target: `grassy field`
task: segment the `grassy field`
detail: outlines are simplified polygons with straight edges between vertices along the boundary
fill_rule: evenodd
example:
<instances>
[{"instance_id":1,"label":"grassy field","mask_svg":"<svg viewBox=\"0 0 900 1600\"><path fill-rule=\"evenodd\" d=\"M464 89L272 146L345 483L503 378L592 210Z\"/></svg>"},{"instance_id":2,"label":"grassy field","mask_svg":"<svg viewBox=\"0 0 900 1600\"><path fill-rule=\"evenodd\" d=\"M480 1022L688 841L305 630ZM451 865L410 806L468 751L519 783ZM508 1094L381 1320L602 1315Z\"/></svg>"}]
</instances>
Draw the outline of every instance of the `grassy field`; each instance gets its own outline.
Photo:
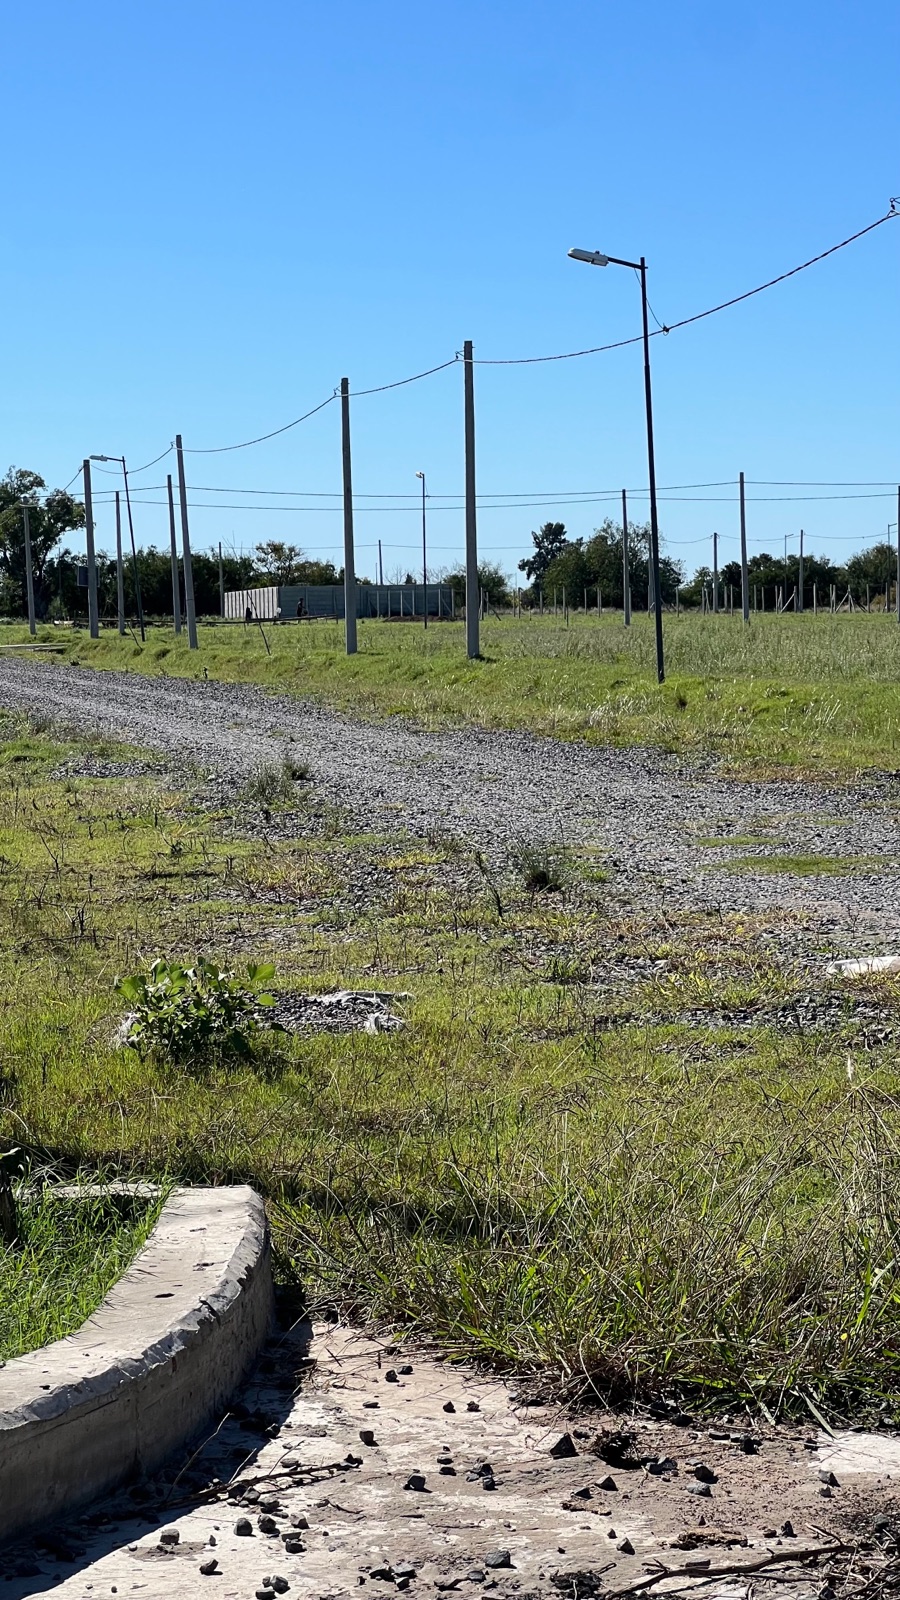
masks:
<instances>
[{"instance_id":1,"label":"grassy field","mask_svg":"<svg viewBox=\"0 0 900 1600\"><path fill-rule=\"evenodd\" d=\"M70 1200L54 1197L45 1188L38 1194L21 1193L18 1198L18 1233L14 1244L0 1245L0 1361L5 1361L72 1333L97 1307L145 1242L157 1218L161 1202L143 1203L126 1211L102 1197L92 1195Z\"/></svg>"},{"instance_id":2,"label":"grassy field","mask_svg":"<svg viewBox=\"0 0 900 1600\"><path fill-rule=\"evenodd\" d=\"M666 617L667 683L656 684L652 624L642 615L625 631L619 615L572 615L569 627L553 616L492 619L482 629L483 660L466 661L462 625L360 624L358 656L346 658L340 623L268 627L269 656L259 629L209 624L200 628L201 650L192 654L169 630L150 629L146 646L107 629L97 642L81 631L41 628L39 639L64 645L68 659L87 665L139 672L256 683L316 697L371 718L403 713L429 724L452 722L519 728L604 744L657 746L666 750L715 755L737 767L846 771L900 765L900 629L890 615L757 616L746 629L738 618L688 615ZM24 629L0 627L0 644L27 637Z\"/></svg>"},{"instance_id":3,"label":"grassy field","mask_svg":"<svg viewBox=\"0 0 900 1600\"><path fill-rule=\"evenodd\" d=\"M307 782L290 803L298 838L265 828L253 784L236 808L210 813L155 772L100 778L79 775L85 755L121 753L7 716L0 728L0 1139L67 1170L88 1168L193 1181L253 1181L268 1198L282 1276L299 1279L310 1299L439 1339L444 1347L543 1375L561 1389L584 1386L617 1396L678 1394L697 1406L900 1417L900 1361L896 1333L900 1285L900 1053L895 1042L867 1050L852 1016L816 1033L776 1027L770 1007L793 991L763 935L791 929L789 914L625 918L616 910L599 861L555 861L556 892L535 893L534 859L494 873L469 849L343 834L337 820L305 820ZM190 958L202 952L232 965L271 958L282 989L371 988L407 993L403 1033L278 1037L245 1062L188 1071L110 1045L119 1010L113 981L158 954ZM894 989L870 985L885 1019L900 1018Z\"/></svg>"}]
</instances>

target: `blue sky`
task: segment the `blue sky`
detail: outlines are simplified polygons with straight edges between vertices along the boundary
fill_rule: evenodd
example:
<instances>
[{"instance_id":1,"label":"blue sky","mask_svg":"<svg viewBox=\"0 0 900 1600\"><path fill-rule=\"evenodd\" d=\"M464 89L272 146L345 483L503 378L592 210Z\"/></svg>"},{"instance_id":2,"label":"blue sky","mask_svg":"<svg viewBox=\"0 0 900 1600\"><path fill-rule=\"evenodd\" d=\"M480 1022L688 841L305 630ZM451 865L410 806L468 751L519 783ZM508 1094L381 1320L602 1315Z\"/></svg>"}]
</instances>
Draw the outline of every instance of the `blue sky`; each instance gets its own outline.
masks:
<instances>
[{"instance_id":1,"label":"blue sky","mask_svg":"<svg viewBox=\"0 0 900 1600\"><path fill-rule=\"evenodd\" d=\"M669 323L784 271L877 218L900 187L897 105L890 75L900 52L900 12L886 0L736 4L525 0L454 0L440 8L396 0L121 5L34 0L5 12L2 105L7 239L0 266L4 345L0 462L35 467L52 485L68 482L86 453L123 451L135 468L160 453L180 430L190 448L231 444L277 427L323 400L346 373L355 389L386 383L451 358L470 337L481 359L571 350L639 332L639 288L630 273L577 266L565 257L571 244L649 259L651 303ZM672 486L734 479L892 481L900 475L899 219L782 287L653 344L658 482ZM511 572L539 522L555 517L585 536L618 504L565 504L565 492L631 488L634 516L646 515L646 463L640 347L571 362L476 369L478 491L499 501L478 515L481 551ZM462 490L462 371L458 365L410 387L354 401L352 421L359 572L372 572L380 536L389 573L417 560L416 469L427 471L433 567L455 564L463 550L463 512L439 504ZM187 457L191 504L193 539L247 548L263 537L285 537L317 555L340 554L339 500L273 496L272 491L340 491L340 416L331 404L309 422L255 449ZM889 490L751 487L750 549L777 549L803 525L808 547L836 558L883 535L896 513ZM726 486L662 499L661 524L668 549L694 569L719 529L723 561L737 550L736 492ZM135 519L141 543L167 539L161 484L172 457L134 480L149 485ZM866 493L888 497L777 502L762 496ZM100 503L99 542L111 544L111 508ZM546 504L508 506L512 495Z\"/></svg>"}]
</instances>

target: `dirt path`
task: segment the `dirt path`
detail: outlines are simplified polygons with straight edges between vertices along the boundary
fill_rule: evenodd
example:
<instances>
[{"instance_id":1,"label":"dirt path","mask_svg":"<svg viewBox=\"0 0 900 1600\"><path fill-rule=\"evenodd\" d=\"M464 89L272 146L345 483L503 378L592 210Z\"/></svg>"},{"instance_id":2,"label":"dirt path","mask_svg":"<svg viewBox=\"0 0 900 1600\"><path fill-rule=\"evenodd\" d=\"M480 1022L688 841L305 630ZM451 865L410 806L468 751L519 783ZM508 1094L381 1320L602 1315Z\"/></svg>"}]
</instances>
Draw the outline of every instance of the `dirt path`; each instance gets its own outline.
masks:
<instances>
[{"instance_id":1,"label":"dirt path","mask_svg":"<svg viewBox=\"0 0 900 1600\"><path fill-rule=\"evenodd\" d=\"M565 846L589 844L600 850L617 903L637 909L743 907L763 911L790 907L807 916L816 938L835 953L888 949L900 935L895 885L900 842L893 782L887 776L834 790L788 781L754 783L727 779L656 752L608 750L500 731L424 732L398 719L378 724L348 718L323 707L241 686L104 672L7 657L0 661L0 704L26 709L165 752L177 761L194 761L228 789L259 765L290 753L310 764L319 795L344 809L358 827L426 836L436 831L471 842L502 863L526 840ZM732 857L829 856L833 871L822 876L728 868Z\"/></svg>"},{"instance_id":2,"label":"dirt path","mask_svg":"<svg viewBox=\"0 0 900 1600\"><path fill-rule=\"evenodd\" d=\"M440 1593L497 1600L523 1596L585 1600L646 1580L652 1562L683 1572L677 1588L694 1587L705 1569L684 1575L685 1564L707 1562L720 1581L703 1583L700 1594L747 1596L751 1567L758 1596L780 1593L758 1570L774 1556L773 1573L795 1580L801 1600L823 1590L826 1562L800 1567L798 1552L865 1537L879 1514L897 1529L900 1441L855 1433L833 1440L803 1430L710 1426L682 1416L679 1423L605 1417L596 1411L565 1419L552 1409L519 1405L512 1385L382 1343L345 1327L327 1325L275 1340L241 1406L173 1487L181 1462L154 1483L72 1520L45 1541L30 1542L0 1557L3 1594L14 1600L51 1593L65 1600L115 1593L156 1599L203 1595L249 1600L272 1578L285 1579L288 1594L319 1597L404 1592L429 1600ZM604 1424L631 1432L627 1468L605 1461L590 1448ZM551 1451L568 1434L570 1453L557 1460ZM160 1542L164 1530L177 1535L177 1543ZM876 1565L882 1556L870 1531Z\"/></svg>"}]
</instances>

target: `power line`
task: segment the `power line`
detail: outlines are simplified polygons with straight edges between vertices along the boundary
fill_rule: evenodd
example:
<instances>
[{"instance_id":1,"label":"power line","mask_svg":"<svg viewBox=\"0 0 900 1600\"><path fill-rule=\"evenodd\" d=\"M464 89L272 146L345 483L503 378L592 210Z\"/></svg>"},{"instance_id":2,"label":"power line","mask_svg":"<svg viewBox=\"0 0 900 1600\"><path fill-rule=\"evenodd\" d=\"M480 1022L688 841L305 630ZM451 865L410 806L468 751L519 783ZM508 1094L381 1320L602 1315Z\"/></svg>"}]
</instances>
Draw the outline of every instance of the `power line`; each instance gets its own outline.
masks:
<instances>
[{"instance_id":1,"label":"power line","mask_svg":"<svg viewBox=\"0 0 900 1600\"><path fill-rule=\"evenodd\" d=\"M835 245L791 269L754 288L698 313L668 325L664 324L650 333L650 338L658 337L692 324L738 304L783 282L848 246L899 214L892 198L889 211L872 223ZM475 358L478 364L505 365L532 364L572 359L613 350L642 341L642 334L606 345L558 354L523 358Z\"/></svg>"},{"instance_id":2,"label":"power line","mask_svg":"<svg viewBox=\"0 0 900 1600\"><path fill-rule=\"evenodd\" d=\"M585 498L602 498L618 496L621 488L607 487L603 488L528 491L507 491L479 492L479 504L495 500L519 501L532 504L557 503L571 499L576 503ZM252 488L236 486L210 486L191 484L191 491L215 494L238 493L245 495L308 499L327 499L342 500L342 491L283 490L271 488ZM745 480L755 487L814 487L894 489L894 480ZM421 501L421 494L402 492L369 492L354 490L354 501L371 500L412 501L417 509ZM736 479L729 479L659 486L659 493L672 493L687 490L737 486ZM447 492L428 491L428 502L443 500L462 501L461 491ZM166 488L165 484L141 486L134 492L144 494ZM647 495L647 485L626 487L627 494ZM98 496L112 492L99 490ZM823 498L854 498L836 496Z\"/></svg>"},{"instance_id":3,"label":"power line","mask_svg":"<svg viewBox=\"0 0 900 1600\"><path fill-rule=\"evenodd\" d=\"M486 512L503 509L527 510L532 509L575 509L586 506L617 503L620 490L568 501L554 498L525 501L501 501L485 502L479 496L477 502L479 509ZM230 502L214 503L189 501L189 509L216 512L224 510L258 513L342 515L341 505L316 506L296 505L250 505ZM805 504L823 502L871 500L894 500L891 492L836 495L747 496L747 504ZM734 496L693 496L659 493L658 498L661 502L701 505L735 505ZM416 505L403 504L380 505L357 508L361 514L419 515ZM431 506L432 513L460 513L465 507L461 498L458 503ZM114 491L102 491L94 497L97 504L108 505L113 503ZM166 506L165 500L140 500L135 503L141 506ZM648 490L631 490L632 498L648 499Z\"/></svg>"},{"instance_id":4,"label":"power line","mask_svg":"<svg viewBox=\"0 0 900 1600\"><path fill-rule=\"evenodd\" d=\"M458 352L453 358L431 368L406 378L389 383L357 391L349 391L350 398L363 396L387 391L411 384L457 364L462 358Z\"/></svg>"},{"instance_id":5,"label":"power line","mask_svg":"<svg viewBox=\"0 0 900 1600\"><path fill-rule=\"evenodd\" d=\"M328 406L338 397L334 391L326 399L306 413L285 425L261 436L229 446L200 448L196 447L185 447L185 453L225 453L246 448L275 437L294 428Z\"/></svg>"},{"instance_id":6,"label":"power line","mask_svg":"<svg viewBox=\"0 0 900 1600\"><path fill-rule=\"evenodd\" d=\"M134 468L129 468L129 478L148 469L167 457L174 450L174 445L170 444L162 453L152 460L142 466Z\"/></svg>"},{"instance_id":7,"label":"power line","mask_svg":"<svg viewBox=\"0 0 900 1600\"><path fill-rule=\"evenodd\" d=\"M280 435L292 429L316 414L338 398L338 391L334 390L325 400L304 414L285 425L260 436L228 446L216 447L185 447L185 453L195 454L226 453L250 447ZM438 365L412 375L401 380L357 391L351 391L351 395L357 397L384 392L414 383L456 364L458 357L454 357Z\"/></svg>"},{"instance_id":8,"label":"power line","mask_svg":"<svg viewBox=\"0 0 900 1600\"><path fill-rule=\"evenodd\" d=\"M898 214L896 201L892 199L887 213L862 229L812 258L750 290L698 313L670 324L661 324L650 335L651 339L690 325L731 307L783 282L825 259L871 232ZM641 334L600 346L550 355L513 358L474 358L477 365L511 365L534 364L573 359L626 347L641 341ZM286 424L259 436L227 446L211 447L185 447L188 454L228 453L250 447L279 436L305 422L332 403L339 396L336 388L328 397L305 413ZM359 397L384 392L414 383L457 364L461 358L461 352L456 352L453 357L430 368L393 382L350 392L352 396ZM173 447L171 443L167 449L151 461L131 470L135 475L147 470L170 454ZM76 480L77 472L67 487Z\"/></svg>"}]
</instances>

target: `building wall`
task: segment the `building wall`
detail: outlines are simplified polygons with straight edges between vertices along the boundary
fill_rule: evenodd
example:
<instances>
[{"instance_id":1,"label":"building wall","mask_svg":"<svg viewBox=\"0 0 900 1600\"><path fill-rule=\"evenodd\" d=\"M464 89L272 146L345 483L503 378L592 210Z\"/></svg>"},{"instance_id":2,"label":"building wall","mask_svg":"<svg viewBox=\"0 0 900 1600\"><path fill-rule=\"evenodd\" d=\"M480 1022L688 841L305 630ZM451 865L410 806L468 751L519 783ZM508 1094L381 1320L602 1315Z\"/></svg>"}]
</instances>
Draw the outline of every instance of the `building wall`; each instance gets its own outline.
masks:
<instances>
[{"instance_id":1,"label":"building wall","mask_svg":"<svg viewBox=\"0 0 900 1600\"><path fill-rule=\"evenodd\" d=\"M344 585L286 585L279 588L271 587L226 592L225 600L225 618L244 621L248 607L252 610L252 621L311 619L342 619L344 615ZM448 585L381 585L357 584L357 614L359 618L407 619L423 618L427 604L427 616L449 620L454 614L452 591Z\"/></svg>"}]
</instances>

